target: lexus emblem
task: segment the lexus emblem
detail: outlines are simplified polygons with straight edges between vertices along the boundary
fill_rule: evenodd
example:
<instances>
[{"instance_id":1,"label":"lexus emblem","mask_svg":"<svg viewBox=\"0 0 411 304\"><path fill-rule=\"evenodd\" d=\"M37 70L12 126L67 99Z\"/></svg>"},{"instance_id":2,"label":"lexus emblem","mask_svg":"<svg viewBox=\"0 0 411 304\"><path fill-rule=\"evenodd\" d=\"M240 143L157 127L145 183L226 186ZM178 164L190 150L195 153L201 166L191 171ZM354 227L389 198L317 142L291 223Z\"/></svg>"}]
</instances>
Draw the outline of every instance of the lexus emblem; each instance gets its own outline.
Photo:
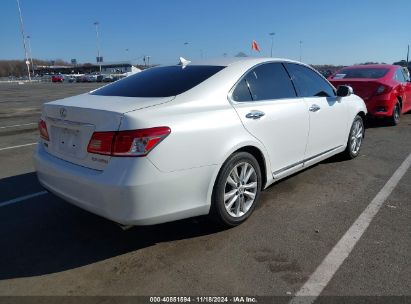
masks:
<instances>
[{"instance_id":1,"label":"lexus emblem","mask_svg":"<svg viewBox=\"0 0 411 304\"><path fill-rule=\"evenodd\" d=\"M67 115L67 110L64 108L60 108L60 116L61 118L65 118Z\"/></svg>"}]
</instances>

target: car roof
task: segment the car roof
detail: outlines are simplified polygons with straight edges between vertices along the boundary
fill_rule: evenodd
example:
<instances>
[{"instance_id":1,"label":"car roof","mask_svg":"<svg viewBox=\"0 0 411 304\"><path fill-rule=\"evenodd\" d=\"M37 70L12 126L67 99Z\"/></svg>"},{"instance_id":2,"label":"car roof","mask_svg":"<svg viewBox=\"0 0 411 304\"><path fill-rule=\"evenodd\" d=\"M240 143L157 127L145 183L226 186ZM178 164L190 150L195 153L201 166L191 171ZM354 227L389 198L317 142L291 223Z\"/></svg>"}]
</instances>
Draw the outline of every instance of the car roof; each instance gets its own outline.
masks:
<instances>
[{"instance_id":1,"label":"car roof","mask_svg":"<svg viewBox=\"0 0 411 304\"><path fill-rule=\"evenodd\" d=\"M381 68L392 69L400 67L401 66L396 65L384 64L365 64L361 65L355 65L342 68L344 69L348 69L363 68Z\"/></svg>"},{"instance_id":2,"label":"car roof","mask_svg":"<svg viewBox=\"0 0 411 304\"><path fill-rule=\"evenodd\" d=\"M299 63L299 62L287 59L281 58L259 57L220 57L218 58L214 58L197 60L193 60L187 65L199 65L220 66L224 66L226 67L234 64L238 64L253 65L266 62L288 62ZM190 60L188 57L186 60Z\"/></svg>"}]
</instances>

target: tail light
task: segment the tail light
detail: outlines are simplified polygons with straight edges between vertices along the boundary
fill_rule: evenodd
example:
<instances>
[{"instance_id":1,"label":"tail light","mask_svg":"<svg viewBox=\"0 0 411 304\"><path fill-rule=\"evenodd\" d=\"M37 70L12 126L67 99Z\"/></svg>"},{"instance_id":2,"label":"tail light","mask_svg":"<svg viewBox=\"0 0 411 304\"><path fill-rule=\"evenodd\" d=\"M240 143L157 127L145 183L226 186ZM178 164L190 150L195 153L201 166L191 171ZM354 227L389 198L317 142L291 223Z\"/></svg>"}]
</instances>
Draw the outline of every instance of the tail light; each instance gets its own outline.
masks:
<instances>
[{"instance_id":1,"label":"tail light","mask_svg":"<svg viewBox=\"0 0 411 304\"><path fill-rule=\"evenodd\" d=\"M374 93L377 95L385 94L389 92L391 89L390 87L382 85L381 85L376 89L378 90Z\"/></svg>"},{"instance_id":2,"label":"tail light","mask_svg":"<svg viewBox=\"0 0 411 304\"><path fill-rule=\"evenodd\" d=\"M171 130L167 127L157 127L155 128L143 129L139 130L127 131L121 131L116 134L113 147L112 155L117 156L145 156L159 143L166 137L170 134Z\"/></svg>"},{"instance_id":3,"label":"tail light","mask_svg":"<svg viewBox=\"0 0 411 304\"><path fill-rule=\"evenodd\" d=\"M111 132L95 132L90 141L87 149L89 153L92 153L115 156L129 156L134 157L145 156L166 137L172 132L169 127L155 127L146 129Z\"/></svg>"},{"instance_id":4,"label":"tail light","mask_svg":"<svg viewBox=\"0 0 411 304\"><path fill-rule=\"evenodd\" d=\"M107 155L111 155L112 149L112 144L115 136L115 132L94 132L90 141L88 145L87 151L90 153L100 154Z\"/></svg>"},{"instance_id":5,"label":"tail light","mask_svg":"<svg viewBox=\"0 0 411 304\"><path fill-rule=\"evenodd\" d=\"M38 127L40 135L41 138L47 141L49 141L49 136L46 123L44 120L40 120L38 123Z\"/></svg>"}]
</instances>

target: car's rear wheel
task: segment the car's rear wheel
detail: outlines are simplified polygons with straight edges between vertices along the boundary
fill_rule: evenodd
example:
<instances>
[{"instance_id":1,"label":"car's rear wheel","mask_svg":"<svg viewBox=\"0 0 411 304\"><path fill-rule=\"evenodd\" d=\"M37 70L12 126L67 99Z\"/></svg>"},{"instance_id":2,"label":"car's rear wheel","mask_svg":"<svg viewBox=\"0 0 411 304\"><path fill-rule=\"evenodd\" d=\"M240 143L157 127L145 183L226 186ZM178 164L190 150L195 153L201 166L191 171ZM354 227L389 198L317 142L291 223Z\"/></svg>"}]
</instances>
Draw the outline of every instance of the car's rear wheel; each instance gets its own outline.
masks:
<instances>
[{"instance_id":1,"label":"car's rear wheel","mask_svg":"<svg viewBox=\"0 0 411 304\"><path fill-rule=\"evenodd\" d=\"M256 159L250 154L246 152L240 152L234 154L225 162L220 171L213 190L211 211L210 214L214 220L227 227L233 227L238 225L245 221L252 213L258 201L261 190L261 186L262 180L260 167Z\"/></svg>"},{"instance_id":2,"label":"car's rear wheel","mask_svg":"<svg viewBox=\"0 0 411 304\"><path fill-rule=\"evenodd\" d=\"M389 119L390 124L394 126L398 124L400 120L401 110L401 106L398 100L394 108L392 116Z\"/></svg>"},{"instance_id":3,"label":"car's rear wheel","mask_svg":"<svg viewBox=\"0 0 411 304\"><path fill-rule=\"evenodd\" d=\"M352 159L358 156L359 154L362 143L364 136L364 122L361 116L357 115L354 120L350 130L349 136L346 149L343 154L348 159Z\"/></svg>"}]
</instances>

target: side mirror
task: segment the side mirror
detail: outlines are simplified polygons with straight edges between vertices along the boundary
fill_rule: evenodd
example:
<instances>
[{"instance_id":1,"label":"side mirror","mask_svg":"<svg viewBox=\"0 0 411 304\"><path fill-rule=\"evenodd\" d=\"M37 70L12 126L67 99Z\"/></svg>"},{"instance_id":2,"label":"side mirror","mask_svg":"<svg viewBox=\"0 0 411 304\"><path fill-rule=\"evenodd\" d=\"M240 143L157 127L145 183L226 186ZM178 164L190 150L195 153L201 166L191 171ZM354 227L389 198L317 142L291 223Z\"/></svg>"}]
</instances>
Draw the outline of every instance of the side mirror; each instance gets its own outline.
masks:
<instances>
[{"instance_id":1,"label":"side mirror","mask_svg":"<svg viewBox=\"0 0 411 304\"><path fill-rule=\"evenodd\" d=\"M340 97L345 97L350 96L354 92L352 87L346 85L342 85L337 88L337 96Z\"/></svg>"}]
</instances>

